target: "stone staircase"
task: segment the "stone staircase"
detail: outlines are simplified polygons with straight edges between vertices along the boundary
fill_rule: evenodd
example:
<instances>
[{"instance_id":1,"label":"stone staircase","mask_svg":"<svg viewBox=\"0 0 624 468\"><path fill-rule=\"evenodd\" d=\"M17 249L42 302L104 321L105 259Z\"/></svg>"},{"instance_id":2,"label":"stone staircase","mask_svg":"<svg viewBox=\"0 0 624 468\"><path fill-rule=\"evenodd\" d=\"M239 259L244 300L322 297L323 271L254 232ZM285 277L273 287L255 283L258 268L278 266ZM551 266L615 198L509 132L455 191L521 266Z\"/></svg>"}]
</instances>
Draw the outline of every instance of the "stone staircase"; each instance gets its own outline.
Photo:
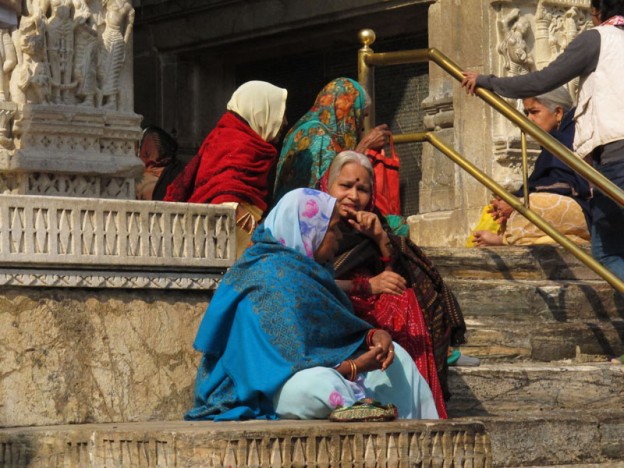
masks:
<instances>
[{"instance_id":1,"label":"stone staircase","mask_svg":"<svg viewBox=\"0 0 624 468\"><path fill-rule=\"evenodd\" d=\"M454 290L462 306L469 329L469 344L462 351L482 359L480 368L450 368L450 385L454 396L449 404L449 421L404 421L370 424L337 424L324 421L291 421L228 423L190 423L179 421L178 411L166 411L168 397L153 398L161 420L127 418L123 412L91 421L72 418L73 425L18 427L0 429L0 467L167 466L388 466L456 466L467 467L512 466L624 466L624 366L611 365L607 358L624 353L624 304L615 298L612 289L559 247L458 249L429 248L425 249ZM188 343L180 339L179 351L187 361ZM193 376L180 376L175 383L182 389ZM173 306L178 311L184 293L179 291ZM152 336L142 336L142 345L149 349ZM180 407L180 389L176 390L175 409ZM175 356L175 348L169 348L166 355Z\"/></svg>"},{"instance_id":2,"label":"stone staircase","mask_svg":"<svg viewBox=\"0 0 624 468\"><path fill-rule=\"evenodd\" d=\"M583 465L624 466L624 367L611 364L608 358L624 354L624 303L608 285L563 249L545 246L521 248L459 249L431 248L426 250L452 288L462 306L469 330L469 344L461 349L466 353L483 359L479 368L450 368L450 384L453 397L449 403L449 412L453 420L476 418L484 424L490 437L494 466L526 466Z\"/></svg>"}]
</instances>

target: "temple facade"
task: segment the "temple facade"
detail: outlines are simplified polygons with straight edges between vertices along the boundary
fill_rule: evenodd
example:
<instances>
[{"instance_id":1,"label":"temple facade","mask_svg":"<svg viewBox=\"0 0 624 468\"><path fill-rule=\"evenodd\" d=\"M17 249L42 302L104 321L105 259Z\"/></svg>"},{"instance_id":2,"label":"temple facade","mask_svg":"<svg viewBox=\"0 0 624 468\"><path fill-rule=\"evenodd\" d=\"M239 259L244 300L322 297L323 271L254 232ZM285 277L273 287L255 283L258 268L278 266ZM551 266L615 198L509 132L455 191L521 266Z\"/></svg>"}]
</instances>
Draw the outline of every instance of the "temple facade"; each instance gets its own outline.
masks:
<instances>
[{"instance_id":1,"label":"temple facade","mask_svg":"<svg viewBox=\"0 0 624 468\"><path fill-rule=\"evenodd\" d=\"M358 32L365 27L376 31L375 52L436 47L465 68L504 75L521 74L547 65L589 22L589 0L437 0L348 0L329 2L302 0L216 1L30 0L0 2L7 21L0 22L2 70L0 79L0 284L5 288L0 314L6 339L0 341L0 351L10 372L0 379L6 399L0 402L0 426L120 421L155 414L164 419L178 417L190 394L195 357L190 345L201 313L221 275L234 261L234 212L227 207L134 201L135 179L144 169L136 154L142 125L156 124L175 135L189 158L223 112L233 89L248 79L263 79L289 89L288 119L292 124L309 108L322 85L338 76L357 77ZM465 96L457 82L433 65L417 64L378 69L375 84L376 122L387 122L396 134L431 130L500 182L510 185L518 180L519 133L478 99ZM423 246L461 246L488 197L487 191L431 147L412 144L399 147L404 215L409 215L412 239ZM119 393L119 389L142 384L136 368L171 368L171 380L155 399L178 398L176 407L158 414L153 394ZM166 349L126 345L127 321L176 328L177 339L167 343ZM56 369L74 369L78 343L90 352L80 353L81 368L111 370L84 373ZM149 338L139 325L135 341ZM112 317L121 317L115 330L108 327ZM46 405L32 405L45 395ZM189 293L200 308L189 305ZM47 359L32 351L44 349ZM168 293L183 290L187 296Z\"/></svg>"},{"instance_id":2,"label":"temple facade","mask_svg":"<svg viewBox=\"0 0 624 468\"><path fill-rule=\"evenodd\" d=\"M176 135L185 153L191 156L222 113L233 89L248 79L261 79L289 89L287 116L291 125L309 108L322 85L338 76L357 77L358 30L372 28L377 38L371 49L378 52L435 47L466 69L506 76L518 75L541 68L551 62L573 38L590 26L589 0L439 0L435 1L409 0L347 0L325 3L296 0L281 2L266 0L251 3L242 1L177 2L158 0L135 1L138 14L135 25L135 108L147 124L157 124ZM456 81L432 63L379 68L375 76L376 123L387 122L395 133L433 131L503 186L511 188L520 185L520 132L480 100L465 95ZM490 196L485 188L431 147L410 143L397 148L402 163L401 174L403 214L410 217L411 237L421 245L462 246ZM535 157L538 145L529 143Z\"/></svg>"}]
</instances>

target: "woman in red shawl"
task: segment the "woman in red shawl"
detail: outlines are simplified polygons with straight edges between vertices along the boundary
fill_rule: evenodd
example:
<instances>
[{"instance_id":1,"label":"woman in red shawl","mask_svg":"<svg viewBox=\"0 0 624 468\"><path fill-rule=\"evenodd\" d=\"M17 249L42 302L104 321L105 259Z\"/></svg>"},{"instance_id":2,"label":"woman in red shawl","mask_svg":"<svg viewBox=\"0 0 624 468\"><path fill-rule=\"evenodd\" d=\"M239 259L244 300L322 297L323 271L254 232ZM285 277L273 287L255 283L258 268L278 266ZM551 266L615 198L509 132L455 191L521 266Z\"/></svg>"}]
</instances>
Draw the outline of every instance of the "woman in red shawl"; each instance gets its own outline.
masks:
<instances>
[{"instance_id":1,"label":"woman in red shawl","mask_svg":"<svg viewBox=\"0 0 624 468\"><path fill-rule=\"evenodd\" d=\"M166 201L215 204L236 203L237 245L237 258L249 244L251 236L267 207L269 191L269 176L279 155L274 145L279 139L281 131L285 124L286 90L263 81L250 81L240 86L234 93L227 105L227 111L204 141L198 153L187 165L185 169L167 189Z\"/></svg>"},{"instance_id":2,"label":"woman in red shawl","mask_svg":"<svg viewBox=\"0 0 624 468\"><path fill-rule=\"evenodd\" d=\"M356 314L376 327L388 331L394 340L406 349L431 388L440 418L447 418L445 399L449 397L447 385L447 353L450 345L464 344L465 323L457 302L430 261L418 247L406 238L392 235L374 211L373 169L367 157L354 151L345 151L338 154L321 180L321 188L337 199L336 208L345 222L343 234L334 265L338 285L348 294Z\"/></svg>"}]
</instances>

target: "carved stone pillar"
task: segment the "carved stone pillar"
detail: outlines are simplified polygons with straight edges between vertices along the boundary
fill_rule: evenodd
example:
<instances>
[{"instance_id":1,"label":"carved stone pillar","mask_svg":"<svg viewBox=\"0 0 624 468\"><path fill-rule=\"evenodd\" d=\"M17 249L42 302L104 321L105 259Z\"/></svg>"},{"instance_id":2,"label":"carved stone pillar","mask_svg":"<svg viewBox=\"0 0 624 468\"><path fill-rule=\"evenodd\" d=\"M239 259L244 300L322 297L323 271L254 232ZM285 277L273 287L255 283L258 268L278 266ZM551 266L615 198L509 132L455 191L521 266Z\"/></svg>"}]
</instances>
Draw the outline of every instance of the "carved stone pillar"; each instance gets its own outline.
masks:
<instances>
[{"instance_id":1,"label":"carved stone pillar","mask_svg":"<svg viewBox=\"0 0 624 468\"><path fill-rule=\"evenodd\" d=\"M463 0L459 2L451 0L438 0L429 9L429 45L447 54L463 68L497 76L521 75L546 66L581 32L590 27L589 0ZM425 125L475 165L503 186L513 188L521 185L520 131L479 99L466 96L457 82L432 63L430 67L430 95L422 104L427 114ZM418 244L436 246L448 245L459 246L464 244L482 209L491 197L487 190L427 143L423 150L420 214L408 218L411 238ZM537 155L538 145L530 141L533 156ZM576 85L573 81L569 86L572 96L576 95ZM521 106L521 102L513 100L512 104Z\"/></svg>"},{"instance_id":2,"label":"carved stone pillar","mask_svg":"<svg viewBox=\"0 0 624 468\"><path fill-rule=\"evenodd\" d=\"M0 193L27 195L51 195L127 199L134 198L134 178L142 172L144 166L136 156L137 145L141 135L140 123L141 117L133 112L132 65L132 30L134 22L134 11L129 0L51 0L47 2L29 1L30 11L23 11L17 30L0 30L3 63L0 96Z\"/></svg>"}]
</instances>

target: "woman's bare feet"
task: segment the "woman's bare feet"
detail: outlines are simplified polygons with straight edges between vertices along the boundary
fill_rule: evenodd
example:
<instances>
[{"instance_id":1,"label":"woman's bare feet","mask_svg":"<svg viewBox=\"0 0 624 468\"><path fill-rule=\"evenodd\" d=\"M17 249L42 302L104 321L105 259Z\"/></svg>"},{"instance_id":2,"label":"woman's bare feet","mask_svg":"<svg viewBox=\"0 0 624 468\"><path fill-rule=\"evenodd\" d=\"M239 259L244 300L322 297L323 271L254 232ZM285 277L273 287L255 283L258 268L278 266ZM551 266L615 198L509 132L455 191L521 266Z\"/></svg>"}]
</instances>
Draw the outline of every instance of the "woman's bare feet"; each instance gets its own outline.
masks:
<instances>
[{"instance_id":1,"label":"woman's bare feet","mask_svg":"<svg viewBox=\"0 0 624 468\"><path fill-rule=\"evenodd\" d=\"M475 231L473 236L475 245L479 247L490 246L503 245L503 235L493 233L489 231L483 230Z\"/></svg>"}]
</instances>

